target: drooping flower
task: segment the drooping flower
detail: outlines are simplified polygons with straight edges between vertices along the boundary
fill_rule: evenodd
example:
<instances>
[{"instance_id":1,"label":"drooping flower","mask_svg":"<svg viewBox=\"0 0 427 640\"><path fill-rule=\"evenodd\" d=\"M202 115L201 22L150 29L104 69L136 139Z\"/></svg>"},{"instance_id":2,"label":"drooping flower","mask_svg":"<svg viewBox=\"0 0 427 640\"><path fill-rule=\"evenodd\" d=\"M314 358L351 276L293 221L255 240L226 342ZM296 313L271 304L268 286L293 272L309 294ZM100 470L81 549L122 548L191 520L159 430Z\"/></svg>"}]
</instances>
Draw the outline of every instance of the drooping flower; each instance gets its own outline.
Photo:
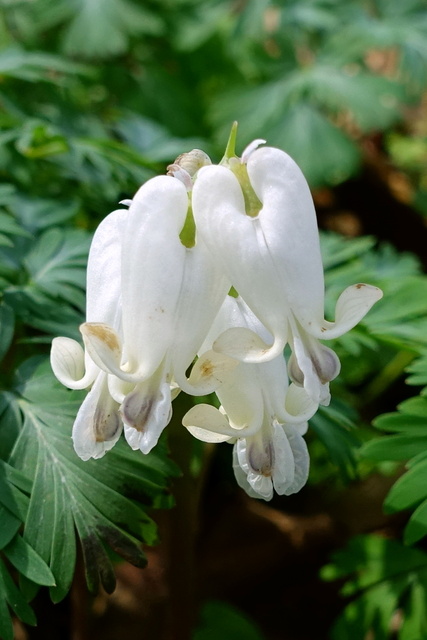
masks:
<instances>
[{"instance_id":1,"label":"drooping flower","mask_svg":"<svg viewBox=\"0 0 427 640\"><path fill-rule=\"evenodd\" d=\"M195 238L193 247L183 246L180 236L187 217L189 204L186 187L181 181L170 176L157 176L143 185L132 200L122 233L121 284L122 316L121 331L107 321L84 323L80 328L88 353L97 366L109 375L111 393L120 406L120 411L125 427L125 437L132 448L148 453L156 443L171 415L171 386L192 393L209 393L220 383L223 374L233 363L230 358L213 352L201 357L188 379L186 374L230 286L217 261L213 259L203 242Z\"/></svg>"},{"instance_id":2,"label":"drooping flower","mask_svg":"<svg viewBox=\"0 0 427 640\"><path fill-rule=\"evenodd\" d=\"M107 376L94 362L87 351L76 341L67 337L57 337L52 341L51 356L52 370L59 381L70 389L84 389L91 388L78 413L73 428L73 440L76 451L80 457L84 459L101 457L114 445L120 436L123 426L119 411L119 406L110 395ZM103 220L96 230L90 248L87 271L86 321L96 323L102 322L109 323L119 331L121 323L121 234L128 212L122 209L114 211Z\"/></svg>"},{"instance_id":3,"label":"drooping flower","mask_svg":"<svg viewBox=\"0 0 427 640\"><path fill-rule=\"evenodd\" d=\"M245 362L264 362L278 356L288 342L292 350L289 372L295 383L302 384L313 400L325 404L329 402L329 382L339 373L339 360L332 350L319 343L319 339L337 338L354 327L383 294L378 288L364 284L351 285L339 296L335 311L335 323L324 320L324 281L315 211L309 187L297 164L283 151L269 147L253 149L261 141L255 141L240 161L230 157L225 166L215 165L202 168L198 173L193 192L193 210L198 232L216 259L221 262L231 283L272 335L272 343L268 344L252 331L240 328L229 329L215 341L213 349Z\"/></svg>"},{"instance_id":4,"label":"drooping flower","mask_svg":"<svg viewBox=\"0 0 427 640\"><path fill-rule=\"evenodd\" d=\"M197 404L184 416L183 423L195 437L208 442L234 442L233 465L238 483L252 496L271 499L274 488L278 494L287 495L299 491L308 478L309 458L303 435L307 427L307 421L317 410L318 405L309 398L304 389L293 384L289 386L285 359L281 354L268 362L256 364L240 363L217 389L216 393L221 403L220 410L208 404ZM242 327L255 332L263 339L272 338L240 297L236 299L228 295L208 335L206 348L227 327Z\"/></svg>"}]
</instances>

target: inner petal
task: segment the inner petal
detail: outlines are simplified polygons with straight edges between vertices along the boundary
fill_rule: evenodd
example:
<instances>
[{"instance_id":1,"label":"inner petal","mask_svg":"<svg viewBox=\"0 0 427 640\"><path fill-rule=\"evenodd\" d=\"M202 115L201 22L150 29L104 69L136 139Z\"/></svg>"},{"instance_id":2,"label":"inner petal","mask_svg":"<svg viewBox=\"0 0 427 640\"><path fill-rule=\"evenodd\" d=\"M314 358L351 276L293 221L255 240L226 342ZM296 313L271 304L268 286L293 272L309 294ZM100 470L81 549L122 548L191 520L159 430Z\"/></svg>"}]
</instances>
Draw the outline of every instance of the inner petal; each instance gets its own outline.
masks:
<instances>
[{"instance_id":1,"label":"inner petal","mask_svg":"<svg viewBox=\"0 0 427 640\"><path fill-rule=\"evenodd\" d=\"M156 444L163 430L169 422L172 414L170 385L163 376L160 380L158 374L148 380L138 384L124 399L120 407L120 411L125 427L125 436L132 449L140 449L143 453L148 453Z\"/></svg>"}]
</instances>

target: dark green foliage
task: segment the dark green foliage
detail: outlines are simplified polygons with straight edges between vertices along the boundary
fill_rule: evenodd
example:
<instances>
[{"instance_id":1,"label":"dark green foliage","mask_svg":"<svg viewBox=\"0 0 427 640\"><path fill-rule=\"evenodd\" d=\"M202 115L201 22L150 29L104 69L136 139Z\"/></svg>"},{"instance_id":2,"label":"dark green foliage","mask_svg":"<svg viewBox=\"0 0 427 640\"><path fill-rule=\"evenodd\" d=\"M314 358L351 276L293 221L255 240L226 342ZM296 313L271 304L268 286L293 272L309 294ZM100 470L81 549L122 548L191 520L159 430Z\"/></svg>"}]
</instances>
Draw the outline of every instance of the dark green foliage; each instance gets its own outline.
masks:
<instances>
[{"instance_id":1,"label":"dark green foliage","mask_svg":"<svg viewBox=\"0 0 427 640\"><path fill-rule=\"evenodd\" d=\"M351 540L347 547L333 555L333 563L323 568L322 573L323 580L347 580L341 591L342 595L350 600L343 613L333 627L331 636L333 640L364 640L370 631L376 640L390 640L394 638L401 640L421 640L427 633L426 605L427 587L427 554L420 550L404 547L399 542L375 536L360 536Z\"/></svg>"},{"instance_id":2,"label":"dark green foliage","mask_svg":"<svg viewBox=\"0 0 427 640\"><path fill-rule=\"evenodd\" d=\"M146 457L121 442L100 461L81 462L73 451L70 434L83 393L67 391L56 382L47 363L50 340L57 335L79 338L78 327L84 316L86 259L95 224L153 175L164 172L177 155L194 147L202 148L219 161L232 121L239 120L239 151L254 138L262 137L296 157L312 186L336 185L357 174L373 141L390 153L394 164L414 179L413 201L419 212L427 212L425 177L426 141L405 120L407 109L417 105L427 85L427 17L424 0L262 0L237 3L225 0L0 0L0 523L0 638L13 640L12 613L28 624L36 624L29 602L42 584L48 587L55 603L66 596L73 578L77 549L81 545L89 587L114 590L113 558L120 556L141 567L146 561L140 545L156 541L156 530L147 510L171 506L169 483L177 471L163 443ZM385 435L360 443L373 435L358 428L372 416L366 407L378 400L409 364L410 383L427 386L427 280L415 258L367 237L344 241L340 235L323 234L322 245L326 276L326 317L333 320L335 301L347 285L363 281L382 287L385 296L353 331L332 343L342 361L342 373L332 387L334 401L311 421L312 483L338 476L345 483L359 475L359 453L373 464L410 462L386 499L387 511L413 510L405 532L405 542L414 543L427 534L427 396L423 393L401 404L397 413L383 415L374 423ZM356 640L372 628L376 639L387 638L390 616L398 609L405 612L398 640L421 640L425 635L425 554L379 538L361 538L336 557L336 576L366 570L364 580L350 579L347 595L361 595L350 604L334 635L341 640ZM230 636L260 639L260 632L230 607L213 602L205 608L197 639ZM363 620L360 635L354 619Z\"/></svg>"}]
</instances>

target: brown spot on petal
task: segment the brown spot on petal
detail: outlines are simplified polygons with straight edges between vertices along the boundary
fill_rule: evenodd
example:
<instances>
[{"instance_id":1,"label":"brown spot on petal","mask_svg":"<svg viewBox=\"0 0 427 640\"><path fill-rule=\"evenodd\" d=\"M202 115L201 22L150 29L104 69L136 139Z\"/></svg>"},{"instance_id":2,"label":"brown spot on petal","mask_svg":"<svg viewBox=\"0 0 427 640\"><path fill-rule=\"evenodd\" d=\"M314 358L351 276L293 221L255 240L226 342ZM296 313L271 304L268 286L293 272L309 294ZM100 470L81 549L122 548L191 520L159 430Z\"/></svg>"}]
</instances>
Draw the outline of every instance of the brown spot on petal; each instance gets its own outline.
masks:
<instances>
[{"instance_id":1,"label":"brown spot on petal","mask_svg":"<svg viewBox=\"0 0 427 640\"><path fill-rule=\"evenodd\" d=\"M93 336L101 341L107 345L110 350L115 351L120 351L120 346L115 331L106 325L101 323L85 323L82 327L83 331L91 336Z\"/></svg>"},{"instance_id":2,"label":"brown spot on petal","mask_svg":"<svg viewBox=\"0 0 427 640\"><path fill-rule=\"evenodd\" d=\"M361 289L361 288L366 286L365 284L361 283L357 284L355 286L356 289Z\"/></svg>"},{"instance_id":3,"label":"brown spot on petal","mask_svg":"<svg viewBox=\"0 0 427 640\"><path fill-rule=\"evenodd\" d=\"M209 360L205 360L201 366L200 369L201 376L206 378L211 377L214 371L214 367L213 363Z\"/></svg>"},{"instance_id":4,"label":"brown spot on petal","mask_svg":"<svg viewBox=\"0 0 427 640\"><path fill-rule=\"evenodd\" d=\"M96 442L104 442L113 439L121 427L121 421L117 412L113 410L109 412L103 410L98 407L94 415L93 428Z\"/></svg>"},{"instance_id":5,"label":"brown spot on petal","mask_svg":"<svg viewBox=\"0 0 427 640\"><path fill-rule=\"evenodd\" d=\"M316 352L310 353L310 358L317 375L321 383L325 384L331 381L338 375L340 367L339 361L334 351L326 347L322 347Z\"/></svg>"},{"instance_id":6,"label":"brown spot on petal","mask_svg":"<svg viewBox=\"0 0 427 640\"><path fill-rule=\"evenodd\" d=\"M321 332L325 332L327 329L325 327L321 327Z\"/></svg>"},{"instance_id":7,"label":"brown spot on petal","mask_svg":"<svg viewBox=\"0 0 427 640\"><path fill-rule=\"evenodd\" d=\"M266 477L271 477L274 465L274 449L271 441L267 441L262 449L256 445L251 446L248 453L248 463L255 472Z\"/></svg>"},{"instance_id":8,"label":"brown spot on petal","mask_svg":"<svg viewBox=\"0 0 427 640\"><path fill-rule=\"evenodd\" d=\"M140 432L144 431L146 425L152 410L156 397L151 395L143 396L137 392L129 394L122 403L121 410L123 417L125 423Z\"/></svg>"}]
</instances>

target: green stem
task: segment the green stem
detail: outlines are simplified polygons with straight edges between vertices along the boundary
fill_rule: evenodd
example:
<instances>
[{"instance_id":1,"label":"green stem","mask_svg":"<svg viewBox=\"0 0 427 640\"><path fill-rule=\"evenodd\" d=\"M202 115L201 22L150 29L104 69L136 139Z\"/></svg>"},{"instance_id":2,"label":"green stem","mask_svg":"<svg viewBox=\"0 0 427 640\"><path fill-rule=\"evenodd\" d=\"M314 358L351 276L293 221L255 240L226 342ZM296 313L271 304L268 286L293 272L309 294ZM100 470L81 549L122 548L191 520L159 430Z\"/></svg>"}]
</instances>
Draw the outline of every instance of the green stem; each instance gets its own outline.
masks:
<instances>
[{"instance_id":1,"label":"green stem","mask_svg":"<svg viewBox=\"0 0 427 640\"><path fill-rule=\"evenodd\" d=\"M236 156L235 147L236 149L236 143L238 123L235 121L232 126L227 144L225 152L220 164L226 164L229 159Z\"/></svg>"},{"instance_id":2,"label":"green stem","mask_svg":"<svg viewBox=\"0 0 427 640\"><path fill-rule=\"evenodd\" d=\"M389 386L401 376L405 369L417 355L413 352L405 351L399 351L392 359L370 383L364 392L363 397L365 403L371 403L384 392L389 388Z\"/></svg>"}]
</instances>

